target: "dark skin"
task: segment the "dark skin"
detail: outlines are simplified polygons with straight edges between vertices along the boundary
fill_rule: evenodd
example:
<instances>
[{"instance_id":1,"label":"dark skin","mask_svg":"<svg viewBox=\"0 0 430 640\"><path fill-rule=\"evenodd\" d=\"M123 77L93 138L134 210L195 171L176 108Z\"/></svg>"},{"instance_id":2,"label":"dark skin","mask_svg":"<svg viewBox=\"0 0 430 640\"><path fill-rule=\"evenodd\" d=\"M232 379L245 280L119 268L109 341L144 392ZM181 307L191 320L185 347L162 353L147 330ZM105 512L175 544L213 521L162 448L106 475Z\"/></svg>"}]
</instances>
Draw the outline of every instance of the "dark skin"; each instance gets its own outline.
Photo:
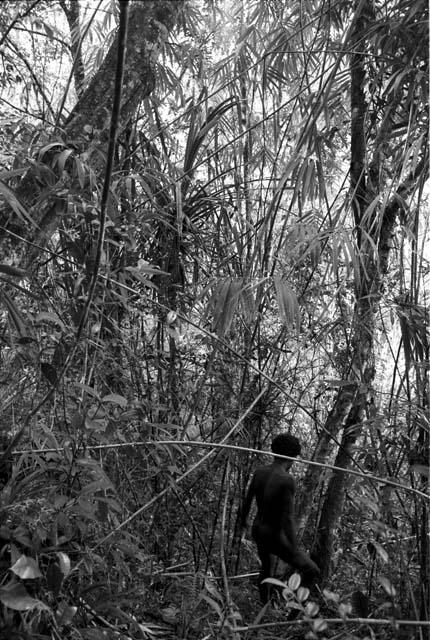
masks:
<instances>
[{"instance_id":1,"label":"dark skin","mask_svg":"<svg viewBox=\"0 0 430 640\"><path fill-rule=\"evenodd\" d=\"M293 461L275 457L274 462L270 465L261 467L256 470L243 505L242 516L242 527L246 527L246 522L254 496L257 504L257 513L252 528L252 537L256 543L261 565L259 580L260 599L264 605L269 600L269 587L263 580L271 576L271 565L270 556L274 554L298 571L302 577L302 586L311 587L317 579L319 574L319 568L306 553L298 548L294 515L294 504L295 482L293 477L288 473Z\"/></svg>"}]
</instances>

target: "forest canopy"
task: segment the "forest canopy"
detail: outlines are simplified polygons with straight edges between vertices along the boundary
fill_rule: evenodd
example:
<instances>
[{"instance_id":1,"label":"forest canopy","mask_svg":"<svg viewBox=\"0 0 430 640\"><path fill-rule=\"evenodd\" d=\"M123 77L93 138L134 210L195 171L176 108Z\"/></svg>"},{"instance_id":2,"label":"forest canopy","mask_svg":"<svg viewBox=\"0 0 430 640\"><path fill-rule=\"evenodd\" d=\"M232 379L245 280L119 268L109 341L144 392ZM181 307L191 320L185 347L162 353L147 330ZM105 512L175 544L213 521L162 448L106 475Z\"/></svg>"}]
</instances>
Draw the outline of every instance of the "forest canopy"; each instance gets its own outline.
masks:
<instances>
[{"instance_id":1,"label":"forest canopy","mask_svg":"<svg viewBox=\"0 0 430 640\"><path fill-rule=\"evenodd\" d=\"M428 112L428 6L424 0L247 0L2 0L0 30L0 639L197 638L377 638L429 638L429 294L430 290ZM255 468L270 463L270 442L282 433L299 439L302 449L292 468L295 484L294 528L299 546L319 565L318 585L308 589L300 575L280 561L272 572L273 603L262 610L255 582L260 565L250 527L242 537L243 502Z\"/></svg>"}]
</instances>

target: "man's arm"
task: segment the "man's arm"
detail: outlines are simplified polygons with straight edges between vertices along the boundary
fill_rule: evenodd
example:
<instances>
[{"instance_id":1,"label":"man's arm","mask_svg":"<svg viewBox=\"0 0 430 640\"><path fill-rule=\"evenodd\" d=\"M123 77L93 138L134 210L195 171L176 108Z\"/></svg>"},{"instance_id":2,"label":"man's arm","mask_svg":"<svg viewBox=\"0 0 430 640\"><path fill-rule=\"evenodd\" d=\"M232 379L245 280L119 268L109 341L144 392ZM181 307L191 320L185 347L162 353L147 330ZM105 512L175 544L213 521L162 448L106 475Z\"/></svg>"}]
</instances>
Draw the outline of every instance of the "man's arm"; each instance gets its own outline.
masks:
<instances>
[{"instance_id":1,"label":"man's arm","mask_svg":"<svg viewBox=\"0 0 430 640\"><path fill-rule=\"evenodd\" d=\"M295 550L298 546L296 531L296 525L293 517L290 515L285 518L284 524L284 531L289 542Z\"/></svg>"},{"instance_id":2,"label":"man's arm","mask_svg":"<svg viewBox=\"0 0 430 640\"><path fill-rule=\"evenodd\" d=\"M246 526L247 520L251 506L255 493L255 486L254 477L253 477L242 506L241 515L241 529L244 529Z\"/></svg>"}]
</instances>

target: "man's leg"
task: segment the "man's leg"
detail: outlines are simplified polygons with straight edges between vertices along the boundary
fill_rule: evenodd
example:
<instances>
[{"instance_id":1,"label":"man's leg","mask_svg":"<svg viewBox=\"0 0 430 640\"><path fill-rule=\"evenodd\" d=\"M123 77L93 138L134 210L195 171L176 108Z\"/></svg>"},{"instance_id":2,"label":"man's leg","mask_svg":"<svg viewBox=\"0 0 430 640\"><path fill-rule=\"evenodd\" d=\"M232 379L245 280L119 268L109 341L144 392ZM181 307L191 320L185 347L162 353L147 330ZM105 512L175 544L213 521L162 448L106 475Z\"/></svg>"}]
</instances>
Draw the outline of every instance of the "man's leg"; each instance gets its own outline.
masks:
<instances>
[{"instance_id":1,"label":"man's leg","mask_svg":"<svg viewBox=\"0 0 430 640\"><path fill-rule=\"evenodd\" d=\"M271 558L270 553L266 551L265 546L257 543L257 547L258 553L260 559L261 565L258 581L258 586L260 595L260 599L262 604L266 604L269 600L270 590L270 585L262 582L271 575L270 571L271 567Z\"/></svg>"},{"instance_id":2,"label":"man's leg","mask_svg":"<svg viewBox=\"0 0 430 640\"><path fill-rule=\"evenodd\" d=\"M255 519L252 530L252 536L256 544L259 557L261 564L258 582L259 591L260 595L260 599L263 605L269 601L270 597L270 585L266 583L263 584L263 581L271 576L271 554L275 553L271 550L273 546L272 531Z\"/></svg>"},{"instance_id":3,"label":"man's leg","mask_svg":"<svg viewBox=\"0 0 430 640\"><path fill-rule=\"evenodd\" d=\"M318 567L305 552L291 547L287 540L279 540L278 553L279 557L301 574L301 586L309 588L309 589L317 582L320 572ZM291 620L296 619L300 613L300 610L291 608L286 619Z\"/></svg>"},{"instance_id":4,"label":"man's leg","mask_svg":"<svg viewBox=\"0 0 430 640\"><path fill-rule=\"evenodd\" d=\"M282 537L278 542L277 548L275 552L282 560L286 562L301 574L302 578L302 586L310 588L316 583L320 574L320 570L314 561L303 551L292 548L288 541Z\"/></svg>"},{"instance_id":5,"label":"man's leg","mask_svg":"<svg viewBox=\"0 0 430 640\"><path fill-rule=\"evenodd\" d=\"M310 589L317 581L320 575L320 570L314 561L304 552L300 550L295 550L291 555L289 562L291 566L297 570L302 575L302 586Z\"/></svg>"}]
</instances>

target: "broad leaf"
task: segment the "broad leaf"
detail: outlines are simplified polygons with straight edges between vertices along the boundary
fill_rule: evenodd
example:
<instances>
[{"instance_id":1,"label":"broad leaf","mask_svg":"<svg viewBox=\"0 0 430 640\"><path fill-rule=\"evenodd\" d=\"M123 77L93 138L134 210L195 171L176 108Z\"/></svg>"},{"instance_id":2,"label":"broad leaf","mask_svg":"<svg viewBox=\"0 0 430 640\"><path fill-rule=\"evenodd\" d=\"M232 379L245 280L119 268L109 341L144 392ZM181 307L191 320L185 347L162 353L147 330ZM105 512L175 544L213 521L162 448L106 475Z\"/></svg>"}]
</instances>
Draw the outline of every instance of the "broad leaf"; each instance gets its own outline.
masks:
<instances>
[{"instance_id":1,"label":"broad leaf","mask_svg":"<svg viewBox=\"0 0 430 640\"><path fill-rule=\"evenodd\" d=\"M12 582L3 587L0 587L0 602L10 609L18 611L26 611L31 610L37 607L43 607L41 602L31 597L22 584L16 582Z\"/></svg>"},{"instance_id":2,"label":"broad leaf","mask_svg":"<svg viewBox=\"0 0 430 640\"><path fill-rule=\"evenodd\" d=\"M37 563L33 558L23 555L21 555L11 568L14 573L22 579L34 579L42 577L40 570Z\"/></svg>"}]
</instances>

